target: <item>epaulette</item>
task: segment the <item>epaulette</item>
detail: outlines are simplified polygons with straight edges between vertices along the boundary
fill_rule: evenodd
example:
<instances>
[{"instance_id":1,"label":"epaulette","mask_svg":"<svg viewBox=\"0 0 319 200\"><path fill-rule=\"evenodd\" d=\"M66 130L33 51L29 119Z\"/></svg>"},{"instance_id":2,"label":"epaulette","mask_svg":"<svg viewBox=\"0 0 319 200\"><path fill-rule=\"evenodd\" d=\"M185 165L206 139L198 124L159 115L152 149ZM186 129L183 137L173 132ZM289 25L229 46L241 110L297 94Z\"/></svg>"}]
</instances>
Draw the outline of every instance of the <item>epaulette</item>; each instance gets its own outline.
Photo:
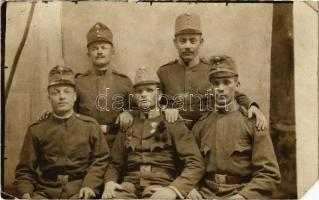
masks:
<instances>
[{"instance_id":1,"label":"epaulette","mask_svg":"<svg viewBox=\"0 0 319 200\"><path fill-rule=\"evenodd\" d=\"M245 106L241 106L240 105L239 110L244 116L248 117L248 112L247 108L243 107Z\"/></svg>"},{"instance_id":2,"label":"epaulette","mask_svg":"<svg viewBox=\"0 0 319 200\"><path fill-rule=\"evenodd\" d=\"M178 59L174 59L176 60L173 60L161 66L160 67L160 68L163 67L173 64L177 63L178 61Z\"/></svg>"},{"instance_id":3,"label":"epaulette","mask_svg":"<svg viewBox=\"0 0 319 200\"><path fill-rule=\"evenodd\" d=\"M75 78L78 78L87 76L91 74L91 71L89 70L84 73L76 73Z\"/></svg>"},{"instance_id":4,"label":"epaulette","mask_svg":"<svg viewBox=\"0 0 319 200\"><path fill-rule=\"evenodd\" d=\"M75 118L76 116L79 120L80 119L84 121L91 122L98 124L98 123L94 118L84 115L77 113L75 113Z\"/></svg>"},{"instance_id":5,"label":"epaulette","mask_svg":"<svg viewBox=\"0 0 319 200\"><path fill-rule=\"evenodd\" d=\"M44 115L46 116L41 118L42 119L37 119L37 120L31 123L30 127L41 123L49 119L52 115L52 114L50 111L49 113Z\"/></svg>"},{"instance_id":6,"label":"epaulette","mask_svg":"<svg viewBox=\"0 0 319 200\"><path fill-rule=\"evenodd\" d=\"M119 76L126 78L130 78L128 76L119 72L115 70L112 70L112 73Z\"/></svg>"},{"instance_id":7,"label":"epaulette","mask_svg":"<svg viewBox=\"0 0 319 200\"><path fill-rule=\"evenodd\" d=\"M201 57L200 60L201 62L206 64L210 65L210 64L209 60L205 59L207 58Z\"/></svg>"},{"instance_id":8,"label":"epaulette","mask_svg":"<svg viewBox=\"0 0 319 200\"><path fill-rule=\"evenodd\" d=\"M198 121L201 121L207 118L211 113L212 112L205 112L199 119Z\"/></svg>"}]
</instances>

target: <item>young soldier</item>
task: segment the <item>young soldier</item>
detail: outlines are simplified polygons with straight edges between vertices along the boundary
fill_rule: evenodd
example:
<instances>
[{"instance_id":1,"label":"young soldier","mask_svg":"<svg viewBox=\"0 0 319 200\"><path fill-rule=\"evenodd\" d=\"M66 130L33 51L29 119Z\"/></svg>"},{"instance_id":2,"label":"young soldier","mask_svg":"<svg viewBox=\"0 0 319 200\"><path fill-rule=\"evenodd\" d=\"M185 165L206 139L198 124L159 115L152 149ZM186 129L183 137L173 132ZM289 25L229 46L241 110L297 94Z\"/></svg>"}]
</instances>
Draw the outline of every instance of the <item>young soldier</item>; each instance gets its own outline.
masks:
<instances>
[{"instance_id":1,"label":"young soldier","mask_svg":"<svg viewBox=\"0 0 319 200\"><path fill-rule=\"evenodd\" d=\"M20 161L16 169L15 183L18 190L24 199L32 198L37 199L48 198L46 199L85 198L92 198L98 196L100 187L103 182L103 176L108 164L109 151L106 142L98 124L93 118L78 114L73 111L74 102L76 101L76 96L74 79L74 75L71 69L63 66L56 66L49 72L48 97L52 107L53 111L49 118L39 121L31 125L28 129L21 152Z\"/></svg>"},{"instance_id":2,"label":"young soldier","mask_svg":"<svg viewBox=\"0 0 319 200\"><path fill-rule=\"evenodd\" d=\"M169 122L174 121L178 115L178 109L180 114L185 121L187 126L191 128L196 121L200 118L202 114L210 110L209 106L210 106L212 100L208 94L210 86L209 81L202 77L207 77L211 66L210 63L200 58L199 51L204 41L202 34L200 17L193 13L183 13L176 18L175 25L175 34L174 43L179 55L177 59L162 66L158 70L158 74L163 92L167 99L168 107L174 109L168 109L165 113ZM246 95L236 92L236 99L240 105L242 105L249 110L250 116L255 115L257 120L256 125L259 129L263 129L266 127L267 121L263 115L256 106L256 104L249 100ZM169 113L168 110L172 110Z\"/></svg>"},{"instance_id":3,"label":"young soldier","mask_svg":"<svg viewBox=\"0 0 319 200\"><path fill-rule=\"evenodd\" d=\"M142 68L137 71L134 86L134 96L139 109L132 125L127 131L118 133L112 149L112 162L105 175L105 187L102 198L131 199L139 198L162 199L173 199L185 197L201 178L204 171L204 164L194 138L182 121L178 120L173 123L167 123L163 115L159 110L158 103L160 96L158 88L159 82L156 74L149 73L148 69ZM176 169L178 160L184 161L182 173L178 174ZM120 185L120 175L123 174L123 181Z\"/></svg>"},{"instance_id":4,"label":"young soldier","mask_svg":"<svg viewBox=\"0 0 319 200\"><path fill-rule=\"evenodd\" d=\"M238 79L238 75L234 61L229 56L212 57L213 66L209 76L209 80L215 92L215 110L203 116L195 125L192 131L197 141L205 161L206 168L206 172L198 190L192 190L188 197L194 199L216 199L220 198L235 199L256 199L271 198L271 193L280 181L280 174L270 135L267 131L258 131L255 126L255 121L247 117L247 110L238 104L235 98L235 92L239 84Z\"/></svg>"}]
</instances>

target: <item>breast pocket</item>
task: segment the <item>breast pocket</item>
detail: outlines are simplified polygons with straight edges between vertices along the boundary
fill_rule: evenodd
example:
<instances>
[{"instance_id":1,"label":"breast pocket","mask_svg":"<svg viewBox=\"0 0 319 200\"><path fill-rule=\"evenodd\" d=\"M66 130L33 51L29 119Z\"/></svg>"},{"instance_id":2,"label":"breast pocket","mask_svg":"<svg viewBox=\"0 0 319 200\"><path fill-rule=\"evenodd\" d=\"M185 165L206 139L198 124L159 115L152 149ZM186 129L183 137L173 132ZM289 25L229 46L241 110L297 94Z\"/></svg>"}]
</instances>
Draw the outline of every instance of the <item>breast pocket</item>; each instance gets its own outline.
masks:
<instances>
[{"instance_id":1,"label":"breast pocket","mask_svg":"<svg viewBox=\"0 0 319 200\"><path fill-rule=\"evenodd\" d=\"M234 162L238 163L245 162L250 162L251 158L251 156L252 146L248 143L244 141L236 141L231 149L229 153L230 157L234 160Z\"/></svg>"},{"instance_id":2,"label":"breast pocket","mask_svg":"<svg viewBox=\"0 0 319 200\"><path fill-rule=\"evenodd\" d=\"M46 164L55 164L57 162L58 158L58 156L54 154L44 153L42 156L42 161Z\"/></svg>"},{"instance_id":3,"label":"breast pocket","mask_svg":"<svg viewBox=\"0 0 319 200\"><path fill-rule=\"evenodd\" d=\"M85 160L90 159L90 153L91 153L89 145L80 145L82 146L75 149L70 150L69 155L69 159L73 161L80 160Z\"/></svg>"},{"instance_id":4,"label":"breast pocket","mask_svg":"<svg viewBox=\"0 0 319 200\"><path fill-rule=\"evenodd\" d=\"M172 148L173 146L173 144L171 136L166 132L165 133L167 138L164 140L159 139L155 139L155 137L151 138L150 140L151 144L150 145L150 149L152 152L157 151L162 151L164 149Z\"/></svg>"}]
</instances>

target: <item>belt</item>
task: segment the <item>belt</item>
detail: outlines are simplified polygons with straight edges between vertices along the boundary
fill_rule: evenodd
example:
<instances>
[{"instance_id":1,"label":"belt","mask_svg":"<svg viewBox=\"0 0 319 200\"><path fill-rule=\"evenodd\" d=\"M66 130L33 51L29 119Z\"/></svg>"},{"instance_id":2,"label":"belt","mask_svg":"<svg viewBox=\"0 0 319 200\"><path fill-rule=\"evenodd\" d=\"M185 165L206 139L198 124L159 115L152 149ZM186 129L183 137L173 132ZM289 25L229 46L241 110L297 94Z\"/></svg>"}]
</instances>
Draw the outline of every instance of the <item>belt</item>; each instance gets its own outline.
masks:
<instances>
[{"instance_id":1,"label":"belt","mask_svg":"<svg viewBox=\"0 0 319 200\"><path fill-rule=\"evenodd\" d=\"M156 167L151 165L147 165L141 164L143 165L137 165L133 167L130 167L128 170L128 172L139 172L144 173L148 172L149 173L151 172L158 173L156 172L168 174L174 176L175 176L175 171L171 169Z\"/></svg>"},{"instance_id":2,"label":"belt","mask_svg":"<svg viewBox=\"0 0 319 200\"><path fill-rule=\"evenodd\" d=\"M205 178L209 179L210 180L217 182L215 183L230 184L238 184L247 183L251 180L251 176L235 176L222 174L210 173L206 173Z\"/></svg>"},{"instance_id":3,"label":"belt","mask_svg":"<svg viewBox=\"0 0 319 200\"><path fill-rule=\"evenodd\" d=\"M68 182L81 179L85 176L84 175L78 176L71 175L65 174L59 174L55 175L42 175L42 178L45 180L51 181Z\"/></svg>"}]
</instances>

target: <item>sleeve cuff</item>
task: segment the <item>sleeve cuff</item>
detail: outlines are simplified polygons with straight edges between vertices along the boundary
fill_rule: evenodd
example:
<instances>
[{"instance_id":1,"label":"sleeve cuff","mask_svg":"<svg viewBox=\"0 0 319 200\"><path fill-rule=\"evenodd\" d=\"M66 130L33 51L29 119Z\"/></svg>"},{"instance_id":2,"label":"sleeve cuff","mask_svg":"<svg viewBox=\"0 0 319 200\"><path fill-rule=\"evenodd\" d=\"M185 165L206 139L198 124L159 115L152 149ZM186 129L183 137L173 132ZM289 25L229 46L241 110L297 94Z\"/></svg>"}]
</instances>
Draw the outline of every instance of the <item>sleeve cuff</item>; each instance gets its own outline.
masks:
<instances>
[{"instance_id":1,"label":"sleeve cuff","mask_svg":"<svg viewBox=\"0 0 319 200\"><path fill-rule=\"evenodd\" d=\"M34 188L33 184L32 184L28 182L26 183L21 183L17 185L17 189L21 196L22 195L26 193L29 193L31 197L33 194Z\"/></svg>"},{"instance_id":2,"label":"sleeve cuff","mask_svg":"<svg viewBox=\"0 0 319 200\"><path fill-rule=\"evenodd\" d=\"M115 172L106 172L105 176L104 177L104 183L111 181L116 182L118 181L118 177Z\"/></svg>"},{"instance_id":3,"label":"sleeve cuff","mask_svg":"<svg viewBox=\"0 0 319 200\"><path fill-rule=\"evenodd\" d=\"M251 102L249 105L249 106L248 110L251 106L256 106L259 110L259 104L258 106L257 102Z\"/></svg>"},{"instance_id":4,"label":"sleeve cuff","mask_svg":"<svg viewBox=\"0 0 319 200\"><path fill-rule=\"evenodd\" d=\"M179 199L186 199L184 197L179 191L176 187L173 186L169 186L167 187L174 191L177 195Z\"/></svg>"}]
</instances>

